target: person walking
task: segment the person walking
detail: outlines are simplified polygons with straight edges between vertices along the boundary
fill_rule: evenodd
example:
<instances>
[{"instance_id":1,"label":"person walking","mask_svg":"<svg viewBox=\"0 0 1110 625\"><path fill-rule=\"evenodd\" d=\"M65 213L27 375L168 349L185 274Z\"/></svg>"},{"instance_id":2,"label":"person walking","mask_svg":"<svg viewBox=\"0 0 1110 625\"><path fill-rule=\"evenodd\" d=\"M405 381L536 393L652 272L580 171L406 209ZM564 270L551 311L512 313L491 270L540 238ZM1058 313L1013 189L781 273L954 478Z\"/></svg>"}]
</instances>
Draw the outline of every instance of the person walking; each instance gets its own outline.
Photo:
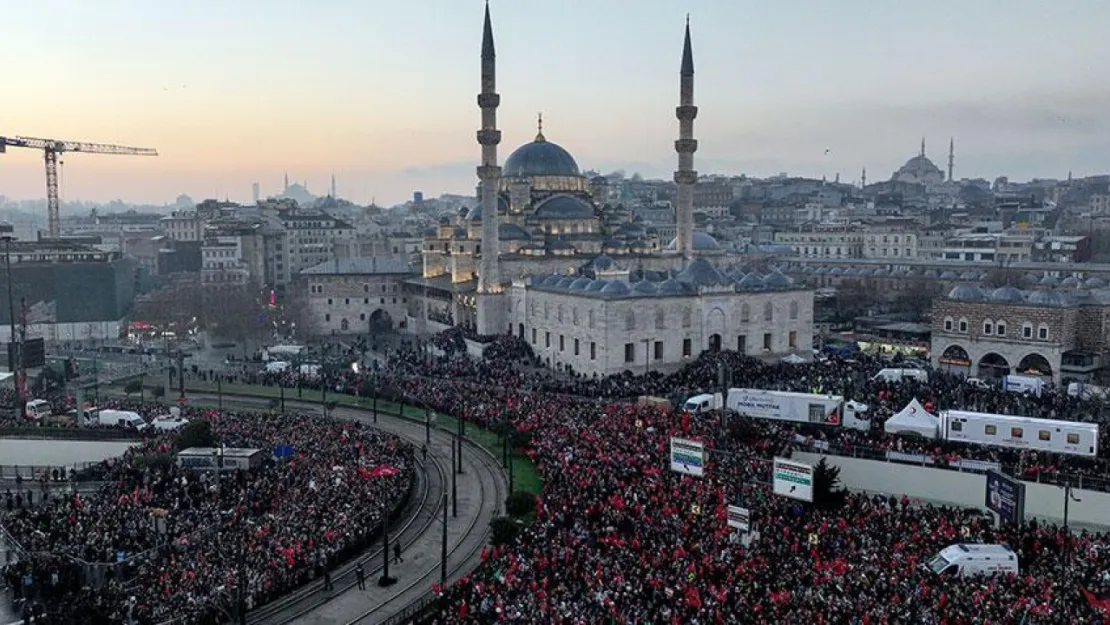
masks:
<instances>
[{"instance_id":1,"label":"person walking","mask_svg":"<svg viewBox=\"0 0 1110 625\"><path fill-rule=\"evenodd\" d=\"M358 562L355 570L357 582L357 588L360 590L366 590L365 580L365 576L363 566L361 562Z\"/></svg>"},{"instance_id":2,"label":"person walking","mask_svg":"<svg viewBox=\"0 0 1110 625\"><path fill-rule=\"evenodd\" d=\"M394 557L394 564L397 564L405 562L401 556L401 547L399 543L394 543L393 549Z\"/></svg>"},{"instance_id":3,"label":"person walking","mask_svg":"<svg viewBox=\"0 0 1110 625\"><path fill-rule=\"evenodd\" d=\"M324 574L324 590L329 591L333 590L333 585L330 570L325 569Z\"/></svg>"}]
</instances>

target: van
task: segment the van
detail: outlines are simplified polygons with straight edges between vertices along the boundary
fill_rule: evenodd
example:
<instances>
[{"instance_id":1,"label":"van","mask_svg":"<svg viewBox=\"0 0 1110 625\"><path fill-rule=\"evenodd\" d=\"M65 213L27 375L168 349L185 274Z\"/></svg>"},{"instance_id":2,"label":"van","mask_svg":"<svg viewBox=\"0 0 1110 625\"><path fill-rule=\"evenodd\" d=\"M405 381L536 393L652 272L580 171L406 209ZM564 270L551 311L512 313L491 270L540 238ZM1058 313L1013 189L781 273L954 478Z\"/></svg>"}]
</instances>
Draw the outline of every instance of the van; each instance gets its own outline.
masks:
<instances>
[{"instance_id":1,"label":"van","mask_svg":"<svg viewBox=\"0 0 1110 625\"><path fill-rule=\"evenodd\" d=\"M52 415L52 407L50 403L43 399L34 399L26 403L26 415L29 420L39 421Z\"/></svg>"},{"instance_id":2,"label":"van","mask_svg":"<svg viewBox=\"0 0 1110 625\"><path fill-rule=\"evenodd\" d=\"M899 368L884 368L877 373L873 379L889 382L900 382L906 380L912 380L923 383L928 382L928 373L922 369Z\"/></svg>"},{"instance_id":3,"label":"van","mask_svg":"<svg viewBox=\"0 0 1110 625\"><path fill-rule=\"evenodd\" d=\"M147 429L148 425L144 419L137 413L132 411L128 411L104 409L97 412L97 423L104 426L116 426L141 431Z\"/></svg>"},{"instance_id":4,"label":"van","mask_svg":"<svg viewBox=\"0 0 1110 625\"><path fill-rule=\"evenodd\" d=\"M723 408L724 404L722 394L719 393L715 394L701 394L691 397L683 405L683 410L690 414L699 414Z\"/></svg>"},{"instance_id":5,"label":"van","mask_svg":"<svg viewBox=\"0 0 1110 625\"><path fill-rule=\"evenodd\" d=\"M1020 569L1017 556L1008 545L994 544L961 544L946 547L924 565L929 570L937 575L944 576L963 577L977 575L1018 574Z\"/></svg>"},{"instance_id":6,"label":"van","mask_svg":"<svg viewBox=\"0 0 1110 625\"><path fill-rule=\"evenodd\" d=\"M1100 386L1078 382L1070 382L1067 388L1067 395L1070 397L1077 397L1081 399L1107 399L1107 389Z\"/></svg>"}]
</instances>

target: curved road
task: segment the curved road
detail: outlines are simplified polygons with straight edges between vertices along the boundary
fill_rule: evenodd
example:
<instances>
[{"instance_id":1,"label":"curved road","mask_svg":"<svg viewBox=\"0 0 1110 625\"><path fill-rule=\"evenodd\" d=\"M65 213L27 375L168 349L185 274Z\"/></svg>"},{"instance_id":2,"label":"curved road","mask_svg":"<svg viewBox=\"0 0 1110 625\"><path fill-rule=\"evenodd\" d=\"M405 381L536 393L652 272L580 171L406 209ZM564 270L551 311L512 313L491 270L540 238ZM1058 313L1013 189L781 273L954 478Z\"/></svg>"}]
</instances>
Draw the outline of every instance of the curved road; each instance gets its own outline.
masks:
<instances>
[{"instance_id":1,"label":"curved road","mask_svg":"<svg viewBox=\"0 0 1110 625\"><path fill-rule=\"evenodd\" d=\"M397 579L396 584L383 588L376 584L381 574L382 558L380 545L360 557L366 571L366 591L355 589L353 564L342 567L333 574L334 591L323 592L321 582L315 582L283 599L248 613L248 621L253 623L311 625L379 623L426 596L434 584L440 583L443 527L443 494L447 494L448 581L453 582L479 564L482 547L488 543L489 523L500 510L509 493L506 477L495 457L473 443L463 442L463 473L457 475L457 516L452 516L451 491L451 433L433 428L422 482L414 493L415 502L390 532L400 531L403 563L390 562L390 576ZM419 447L425 443L425 424L379 412L376 427L410 441ZM332 413L332 417L355 420L374 425L372 411L338 406ZM267 407L269 400L224 394L224 406ZM213 394L191 393L190 400L214 405L217 399ZM319 412L319 404L287 401L287 407ZM394 537L391 533L391 552Z\"/></svg>"}]
</instances>

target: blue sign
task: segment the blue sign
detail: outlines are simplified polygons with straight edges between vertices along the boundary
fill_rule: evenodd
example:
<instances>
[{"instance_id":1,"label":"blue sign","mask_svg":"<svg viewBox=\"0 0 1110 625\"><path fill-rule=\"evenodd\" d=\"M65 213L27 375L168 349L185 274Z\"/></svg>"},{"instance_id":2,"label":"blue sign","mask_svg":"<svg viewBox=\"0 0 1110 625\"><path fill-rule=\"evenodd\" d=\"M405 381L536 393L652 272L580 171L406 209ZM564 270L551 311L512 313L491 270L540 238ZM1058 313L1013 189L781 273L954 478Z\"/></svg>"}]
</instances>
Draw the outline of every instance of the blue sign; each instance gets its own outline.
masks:
<instances>
[{"instance_id":1,"label":"blue sign","mask_svg":"<svg viewBox=\"0 0 1110 625\"><path fill-rule=\"evenodd\" d=\"M1025 495L1025 484L1021 481L996 471L987 471L986 480L985 507L999 515L1000 519L1004 522L1018 525L1024 520Z\"/></svg>"},{"instance_id":2,"label":"blue sign","mask_svg":"<svg viewBox=\"0 0 1110 625\"><path fill-rule=\"evenodd\" d=\"M277 459L292 457L294 453L293 446L286 444L275 446L273 454L274 458Z\"/></svg>"},{"instance_id":3,"label":"blue sign","mask_svg":"<svg viewBox=\"0 0 1110 625\"><path fill-rule=\"evenodd\" d=\"M122 550L117 550L116 555L116 559L117 563L121 563L125 561L126 557L126 552Z\"/></svg>"}]
</instances>

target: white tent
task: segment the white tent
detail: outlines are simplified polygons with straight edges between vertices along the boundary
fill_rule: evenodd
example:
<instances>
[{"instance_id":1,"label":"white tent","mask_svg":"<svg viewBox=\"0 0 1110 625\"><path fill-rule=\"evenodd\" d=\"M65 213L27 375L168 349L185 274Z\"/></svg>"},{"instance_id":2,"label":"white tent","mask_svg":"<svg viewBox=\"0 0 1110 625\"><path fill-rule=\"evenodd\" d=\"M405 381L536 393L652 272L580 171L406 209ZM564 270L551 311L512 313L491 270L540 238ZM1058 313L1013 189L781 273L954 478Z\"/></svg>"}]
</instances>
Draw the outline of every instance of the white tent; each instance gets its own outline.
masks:
<instances>
[{"instance_id":1,"label":"white tent","mask_svg":"<svg viewBox=\"0 0 1110 625\"><path fill-rule=\"evenodd\" d=\"M936 415L928 413L915 397L907 406L887 420L884 425L884 430L888 433L915 433L930 438L937 438L939 430L939 421Z\"/></svg>"}]
</instances>

